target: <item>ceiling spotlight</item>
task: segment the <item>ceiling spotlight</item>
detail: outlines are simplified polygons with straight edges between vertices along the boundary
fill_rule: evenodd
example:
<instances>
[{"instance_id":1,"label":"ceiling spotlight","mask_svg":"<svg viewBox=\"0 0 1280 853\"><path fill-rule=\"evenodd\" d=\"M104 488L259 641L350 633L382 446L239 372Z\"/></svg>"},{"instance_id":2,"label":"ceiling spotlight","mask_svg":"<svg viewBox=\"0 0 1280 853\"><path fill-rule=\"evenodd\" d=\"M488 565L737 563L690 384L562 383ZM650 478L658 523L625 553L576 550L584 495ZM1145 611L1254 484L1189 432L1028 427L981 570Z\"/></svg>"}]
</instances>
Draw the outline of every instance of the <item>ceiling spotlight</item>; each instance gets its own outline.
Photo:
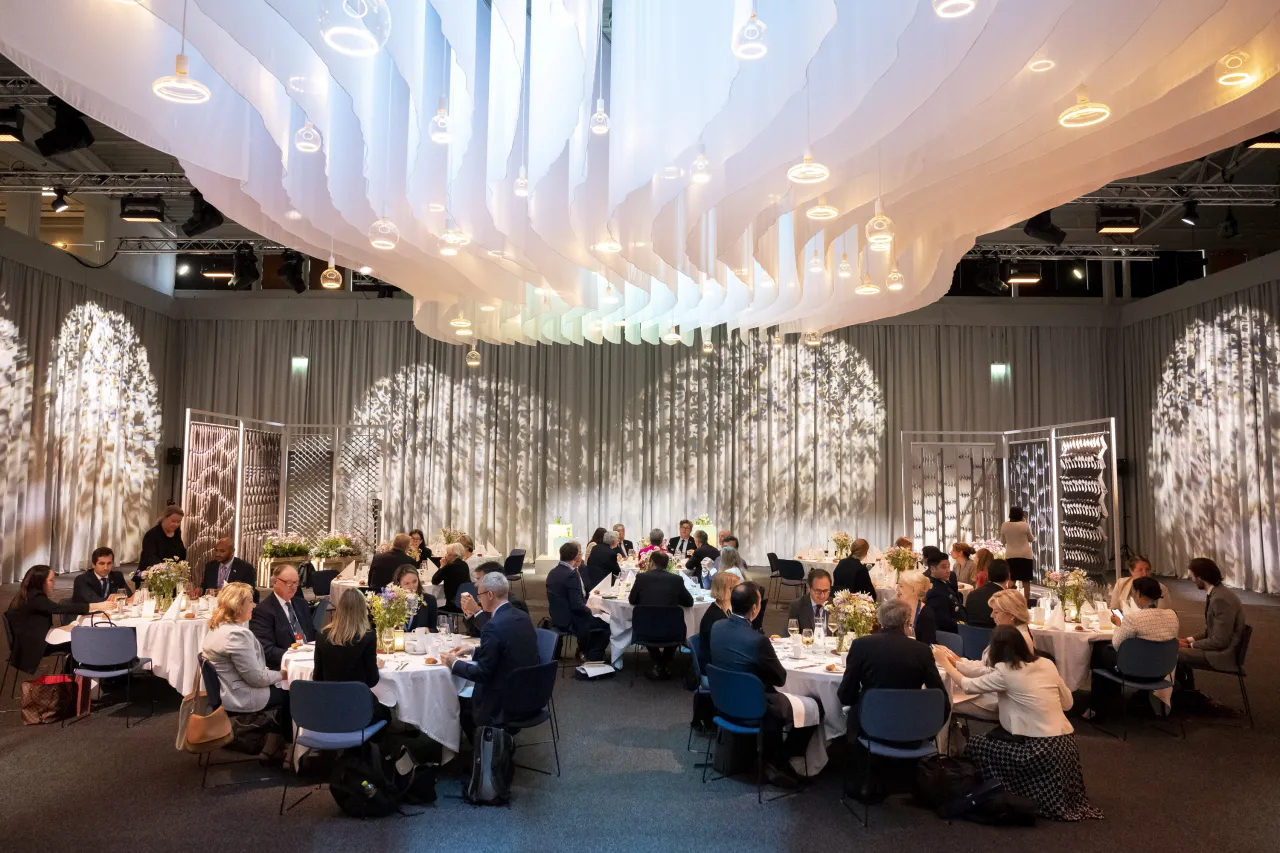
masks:
<instances>
[{"instance_id":1,"label":"ceiling spotlight","mask_svg":"<svg viewBox=\"0 0 1280 853\"><path fill-rule=\"evenodd\" d=\"M178 275L183 276L190 274L190 266L185 263L182 264L178 265L176 271Z\"/></svg>"},{"instance_id":2,"label":"ceiling spotlight","mask_svg":"<svg viewBox=\"0 0 1280 853\"><path fill-rule=\"evenodd\" d=\"M478 367L481 363L481 357L479 352L472 348L466 355L466 365L469 367Z\"/></svg>"},{"instance_id":3,"label":"ceiling spotlight","mask_svg":"<svg viewBox=\"0 0 1280 853\"><path fill-rule=\"evenodd\" d=\"M1258 150L1265 150L1280 149L1280 131L1272 131L1254 138L1245 144L1248 148Z\"/></svg>"},{"instance_id":4,"label":"ceiling spotlight","mask_svg":"<svg viewBox=\"0 0 1280 853\"><path fill-rule=\"evenodd\" d=\"M247 243L240 243L236 248L233 258L232 275L228 283L230 287L247 290L261 277L257 258L251 245ZM183 275L181 267L178 272Z\"/></svg>"},{"instance_id":5,"label":"ceiling spotlight","mask_svg":"<svg viewBox=\"0 0 1280 853\"><path fill-rule=\"evenodd\" d=\"M607 284L603 295L601 299L601 303L611 305L619 303L619 299L611 284Z\"/></svg>"},{"instance_id":6,"label":"ceiling spotlight","mask_svg":"<svg viewBox=\"0 0 1280 853\"><path fill-rule=\"evenodd\" d=\"M282 254L281 260L278 269L278 276L298 294L303 294L309 289L305 271L306 259L301 253L287 248Z\"/></svg>"},{"instance_id":7,"label":"ceiling spotlight","mask_svg":"<svg viewBox=\"0 0 1280 853\"><path fill-rule=\"evenodd\" d=\"M62 213L68 209L69 203L66 197L66 190L62 188L56 188L50 205L51 210L55 213Z\"/></svg>"},{"instance_id":8,"label":"ceiling spotlight","mask_svg":"<svg viewBox=\"0 0 1280 853\"><path fill-rule=\"evenodd\" d=\"M859 295L872 295L880 293L880 287L873 282L869 274L864 272L862 278L860 285L855 289L855 293Z\"/></svg>"},{"instance_id":9,"label":"ceiling spotlight","mask_svg":"<svg viewBox=\"0 0 1280 853\"><path fill-rule=\"evenodd\" d=\"M320 281L322 288L332 290L336 290L341 288L343 283L343 277L341 272L336 269L334 255L330 255L328 267L321 274Z\"/></svg>"},{"instance_id":10,"label":"ceiling spotlight","mask_svg":"<svg viewBox=\"0 0 1280 853\"><path fill-rule=\"evenodd\" d=\"M322 142L321 135L310 121L306 121L303 127L294 134L294 144L297 151L304 153L315 153L321 149Z\"/></svg>"},{"instance_id":11,"label":"ceiling spotlight","mask_svg":"<svg viewBox=\"0 0 1280 853\"><path fill-rule=\"evenodd\" d=\"M704 146L700 144L698 149L698 153L691 168L691 181L694 183L708 183L711 179L711 175L709 162L705 155L705 150Z\"/></svg>"},{"instance_id":12,"label":"ceiling spotlight","mask_svg":"<svg viewBox=\"0 0 1280 853\"><path fill-rule=\"evenodd\" d=\"M363 275L369 275L373 272L373 268L369 266L365 265L359 268L359 273Z\"/></svg>"},{"instance_id":13,"label":"ceiling spotlight","mask_svg":"<svg viewBox=\"0 0 1280 853\"><path fill-rule=\"evenodd\" d=\"M373 222L367 232L371 247L379 250L386 251L395 249L398 244L400 233L398 227L389 218L383 217Z\"/></svg>"},{"instance_id":14,"label":"ceiling spotlight","mask_svg":"<svg viewBox=\"0 0 1280 853\"><path fill-rule=\"evenodd\" d=\"M525 166L521 165L519 174L513 184L513 193L518 197L528 197L528 181Z\"/></svg>"},{"instance_id":15,"label":"ceiling spotlight","mask_svg":"<svg viewBox=\"0 0 1280 853\"><path fill-rule=\"evenodd\" d=\"M1066 238L1066 232L1052 222L1051 211L1045 211L1030 218L1024 226L1023 231L1028 236L1056 246L1062 245Z\"/></svg>"},{"instance_id":16,"label":"ceiling spotlight","mask_svg":"<svg viewBox=\"0 0 1280 853\"><path fill-rule=\"evenodd\" d=\"M1090 126L1098 123L1108 118L1111 112L1109 107L1103 104L1090 102L1086 93L1082 89L1078 95L1077 103L1060 114L1058 121L1061 126L1072 129Z\"/></svg>"},{"instance_id":17,"label":"ceiling spotlight","mask_svg":"<svg viewBox=\"0 0 1280 853\"><path fill-rule=\"evenodd\" d=\"M592 133L598 135L604 135L608 133L610 128L610 124L608 116L604 108L604 98L597 99L596 111L591 115L589 126Z\"/></svg>"},{"instance_id":18,"label":"ceiling spotlight","mask_svg":"<svg viewBox=\"0 0 1280 853\"><path fill-rule=\"evenodd\" d=\"M895 234L894 222L884 213L880 198L876 198L876 215L866 224L865 231L868 247L874 251L888 251L891 247Z\"/></svg>"},{"instance_id":19,"label":"ceiling spotlight","mask_svg":"<svg viewBox=\"0 0 1280 853\"><path fill-rule=\"evenodd\" d=\"M1141 227L1141 211L1135 206L1098 206L1096 214L1096 233L1103 234L1132 234L1138 232Z\"/></svg>"},{"instance_id":20,"label":"ceiling spotlight","mask_svg":"<svg viewBox=\"0 0 1280 853\"><path fill-rule=\"evenodd\" d=\"M822 346L822 336L817 332L810 332L805 334L805 345L812 348L816 348Z\"/></svg>"},{"instance_id":21,"label":"ceiling spotlight","mask_svg":"<svg viewBox=\"0 0 1280 853\"><path fill-rule=\"evenodd\" d=\"M444 145L449 143L451 138L449 117L447 111L447 103L445 97L441 96L439 100L438 111L429 124L429 137L435 143Z\"/></svg>"},{"instance_id":22,"label":"ceiling spotlight","mask_svg":"<svg viewBox=\"0 0 1280 853\"><path fill-rule=\"evenodd\" d=\"M25 115L19 107L0 108L0 142L24 142L23 128Z\"/></svg>"},{"instance_id":23,"label":"ceiling spotlight","mask_svg":"<svg viewBox=\"0 0 1280 853\"><path fill-rule=\"evenodd\" d=\"M1041 59L1032 62L1027 66L1030 71L1037 73L1041 73L1046 72L1055 67L1054 61L1049 59Z\"/></svg>"},{"instance_id":24,"label":"ceiling spotlight","mask_svg":"<svg viewBox=\"0 0 1280 853\"><path fill-rule=\"evenodd\" d=\"M1184 201L1182 214L1180 218L1183 223L1190 226L1194 226L1199 223L1198 201L1192 197Z\"/></svg>"},{"instance_id":25,"label":"ceiling spotlight","mask_svg":"<svg viewBox=\"0 0 1280 853\"><path fill-rule=\"evenodd\" d=\"M811 207L806 211L806 218L813 220L827 220L835 218L838 214L838 210L834 207L826 203L824 196L820 196L818 204Z\"/></svg>"},{"instance_id":26,"label":"ceiling spotlight","mask_svg":"<svg viewBox=\"0 0 1280 853\"><path fill-rule=\"evenodd\" d=\"M324 41L331 49L348 56L366 58L376 55L388 39L391 23L390 14L386 0L322 0L320 15L320 32Z\"/></svg>"},{"instance_id":27,"label":"ceiling spotlight","mask_svg":"<svg viewBox=\"0 0 1280 853\"><path fill-rule=\"evenodd\" d=\"M1255 76L1245 67L1249 60L1249 54L1242 51L1235 51L1221 58L1217 63L1218 83L1224 86L1235 87L1248 85L1255 80Z\"/></svg>"},{"instance_id":28,"label":"ceiling spotlight","mask_svg":"<svg viewBox=\"0 0 1280 853\"><path fill-rule=\"evenodd\" d=\"M46 158L63 154L91 146L95 140L81 112L68 104L56 96L51 96L46 103L54 112L54 127L35 140L35 145L41 155Z\"/></svg>"},{"instance_id":29,"label":"ceiling spotlight","mask_svg":"<svg viewBox=\"0 0 1280 853\"><path fill-rule=\"evenodd\" d=\"M841 278L847 279L853 276L853 271L852 266L847 257L847 253L842 252L841 257L841 261L837 269L837 275Z\"/></svg>"},{"instance_id":30,"label":"ceiling spotlight","mask_svg":"<svg viewBox=\"0 0 1280 853\"><path fill-rule=\"evenodd\" d=\"M153 93L160 98L173 103L195 105L207 102L211 96L210 90L202 83L190 77L188 57L180 52L175 59L175 74L158 78L152 84Z\"/></svg>"},{"instance_id":31,"label":"ceiling spotlight","mask_svg":"<svg viewBox=\"0 0 1280 853\"><path fill-rule=\"evenodd\" d=\"M595 244L594 249L598 252L608 254L612 254L620 252L622 247L619 242L611 237L608 237Z\"/></svg>"},{"instance_id":32,"label":"ceiling spotlight","mask_svg":"<svg viewBox=\"0 0 1280 853\"><path fill-rule=\"evenodd\" d=\"M735 32L732 47L733 53L740 59L749 61L761 58L766 55L768 48L766 38L767 27L757 16L753 11L747 21Z\"/></svg>"},{"instance_id":33,"label":"ceiling spotlight","mask_svg":"<svg viewBox=\"0 0 1280 853\"><path fill-rule=\"evenodd\" d=\"M120 218L127 222L135 222L158 223L164 220L165 205L163 199L159 197L126 196L121 199L120 206ZM54 205L59 200L55 196ZM58 208L54 207L56 211L61 212Z\"/></svg>"},{"instance_id":34,"label":"ceiling spotlight","mask_svg":"<svg viewBox=\"0 0 1280 853\"><path fill-rule=\"evenodd\" d=\"M1010 262L1008 275L1006 280L1009 285L1020 285L1035 284L1041 282L1041 266L1039 262L1016 262Z\"/></svg>"},{"instance_id":35,"label":"ceiling spotlight","mask_svg":"<svg viewBox=\"0 0 1280 853\"><path fill-rule=\"evenodd\" d=\"M203 195L197 190L193 190L190 195L193 203L192 215L182 224L181 229L187 237L195 237L224 224L225 219L218 209L205 201Z\"/></svg>"},{"instance_id":36,"label":"ceiling spotlight","mask_svg":"<svg viewBox=\"0 0 1280 853\"><path fill-rule=\"evenodd\" d=\"M1231 239L1239 236L1239 224L1235 217L1231 208L1228 208L1226 215L1218 230L1218 235L1224 239Z\"/></svg>"},{"instance_id":37,"label":"ceiling spotlight","mask_svg":"<svg viewBox=\"0 0 1280 853\"><path fill-rule=\"evenodd\" d=\"M824 272L825 266L822 260L819 256L818 250L816 248L809 263L808 268L809 272L817 274Z\"/></svg>"},{"instance_id":38,"label":"ceiling spotlight","mask_svg":"<svg viewBox=\"0 0 1280 853\"><path fill-rule=\"evenodd\" d=\"M788 169L787 176L790 181L801 184L810 184L819 183L829 178L830 172L827 167L819 163L814 162L812 149L806 149L802 162L792 166Z\"/></svg>"},{"instance_id":39,"label":"ceiling spotlight","mask_svg":"<svg viewBox=\"0 0 1280 853\"><path fill-rule=\"evenodd\" d=\"M1082 267L1077 266L1073 267L1071 271L1074 278L1078 280L1083 280L1085 277L1085 273Z\"/></svg>"},{"instance_id":40,"label":"ceiling spotlight","mask_svg":"<svg viewBox=\"0 0 1280 853\"><path fill-rule=\"evenodd\" d=\"M677 329L673 328L663 337L664 342L671 343L678 343L682 342L682 335Z\"/></svg>"},{"instance_id":41,"label":"ceiling spotlight","mask_svg":"<svg viewBox=\"0 0 1280 853\"><path fill-rule=\"evenodd\" d=\"M897 268L895 263L891 269L886 279L887 289L891 291L898 291L903 289L905 285L905 278L901 272Z\"/></svg>"},{"instance_id":42,"label":"ceiling spotlight","mask_svg":"<svg viewBox=\"0 0 1280 853\"><path fill-rule=\"evenodd\" d=\"M932 4L937 16L944 18L957 18L968 14L976 8L976 0L933 0Z\"/></svg>"}]
</instances>

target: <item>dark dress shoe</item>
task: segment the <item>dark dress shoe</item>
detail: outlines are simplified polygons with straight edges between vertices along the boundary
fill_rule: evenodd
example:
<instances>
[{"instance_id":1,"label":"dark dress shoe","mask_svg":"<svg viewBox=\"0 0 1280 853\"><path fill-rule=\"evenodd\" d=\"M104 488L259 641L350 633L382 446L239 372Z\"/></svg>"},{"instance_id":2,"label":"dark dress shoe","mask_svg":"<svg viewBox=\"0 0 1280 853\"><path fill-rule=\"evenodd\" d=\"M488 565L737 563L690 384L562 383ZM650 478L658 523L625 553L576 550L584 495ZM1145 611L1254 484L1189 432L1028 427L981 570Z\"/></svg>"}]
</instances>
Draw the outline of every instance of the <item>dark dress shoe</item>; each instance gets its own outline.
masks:
<instances>
[{"instance_id":1,"label":"dark dress shoe","mask_svg":"<svg viewBox=\"0 0 1280 853\"><path fill-rule=\"evenodd\" d=\"M764 773L766 781L770 784L776 787L789 790L794 790L800 787L799 781L793 776L770 764L766 763L764 766Z\"/></svg>"}]
</instances>

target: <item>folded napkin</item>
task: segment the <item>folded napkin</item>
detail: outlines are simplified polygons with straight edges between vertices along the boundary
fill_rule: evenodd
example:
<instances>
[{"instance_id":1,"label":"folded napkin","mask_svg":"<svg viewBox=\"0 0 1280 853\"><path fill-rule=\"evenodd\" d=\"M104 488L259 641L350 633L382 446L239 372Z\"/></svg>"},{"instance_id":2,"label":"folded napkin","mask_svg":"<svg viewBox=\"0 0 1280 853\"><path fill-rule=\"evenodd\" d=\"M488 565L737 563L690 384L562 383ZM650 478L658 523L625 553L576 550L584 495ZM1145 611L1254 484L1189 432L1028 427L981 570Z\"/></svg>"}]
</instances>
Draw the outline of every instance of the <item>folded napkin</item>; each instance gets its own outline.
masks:
<instances>
[{"instance_id":1,"label":"folded napkin","mask_svg":"<svg viewBox=\"0 0 1280 853\"><path fill-rule=\"evenodd\" d=\"M811 697L805 696L798 696L781 691L778 692L790 702L793 713L793 727L798 728L804 728L818 725L820 721L820 713L817 701Z\"/></svg>"},{"instance_id":2,"label":"folded napkin","mask_svg":"<svg viewBox=\"0 0 1280 853\"><path fill-rule=\"evenodd\" d=\"M1045 627L1049 629L1065 630L1065 615L1062 607L1051 607L1044 621Z\"/></svg>"}]
</instances>

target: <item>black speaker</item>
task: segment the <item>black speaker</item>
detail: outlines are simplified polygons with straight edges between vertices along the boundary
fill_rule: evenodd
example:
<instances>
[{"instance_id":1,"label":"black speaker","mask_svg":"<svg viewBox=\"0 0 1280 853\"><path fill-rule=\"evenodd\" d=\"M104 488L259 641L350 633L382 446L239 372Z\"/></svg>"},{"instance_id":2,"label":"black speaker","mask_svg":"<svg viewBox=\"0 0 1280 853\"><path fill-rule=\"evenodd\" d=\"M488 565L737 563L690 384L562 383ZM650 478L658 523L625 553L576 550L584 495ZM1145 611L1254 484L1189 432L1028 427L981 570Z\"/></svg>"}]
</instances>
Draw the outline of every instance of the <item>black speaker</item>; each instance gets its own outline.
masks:
<instances>
[{"instance_id":1,"label":"black speaker","mask_svg":"<svg viewBox=\"0 0 1280 853\"><path fill-rule=\"evenodd\" d=\"M181 447L171 447L166 449L165 460L166 465L176 466L181 465L183 461L183 451Z\"/></svg>"},{"instance_id":2,"label":"black speaker","mask_svg":"<svg viewBox=\"0 0 1280 853\"><path fill-rule=\"evenodd\" d=\"M1118 477L1126 477L1130 474L1129 464L1129 460L1126 458L1120 458L1116 460L1116 469Z\"/></svg>"}]
</instances>

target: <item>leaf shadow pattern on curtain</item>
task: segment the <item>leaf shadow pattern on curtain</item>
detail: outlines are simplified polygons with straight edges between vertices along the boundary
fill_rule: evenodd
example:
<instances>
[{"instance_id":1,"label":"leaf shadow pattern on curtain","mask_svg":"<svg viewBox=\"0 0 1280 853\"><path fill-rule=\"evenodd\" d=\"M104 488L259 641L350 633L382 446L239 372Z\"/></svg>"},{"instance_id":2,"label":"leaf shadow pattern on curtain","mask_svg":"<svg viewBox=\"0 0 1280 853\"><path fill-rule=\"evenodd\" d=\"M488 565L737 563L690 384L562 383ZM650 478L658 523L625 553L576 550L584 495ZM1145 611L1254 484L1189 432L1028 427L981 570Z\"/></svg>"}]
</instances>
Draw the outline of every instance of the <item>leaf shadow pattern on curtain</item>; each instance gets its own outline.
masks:
<instances>
[{"instance_id":1,"label":"leaf shadow pattern on curtain","mask_svg":"<svg viewBox=\"0 0 1280 853\"><path fill-rule=\"evenodd\" d=\"M5 444L0 454L0 539L6 543L21 542L20 527L25 517L24 509L28 496L28 468L31 440L33 389L33 371L26 343L15 324L8 319L0 318L0 435L4 436ZM0 548L0 580L19 577L22 569L17 547ZM0 298L0 312L7 314L10 310L6 301Z\"/></svg>"}]
</instances>

